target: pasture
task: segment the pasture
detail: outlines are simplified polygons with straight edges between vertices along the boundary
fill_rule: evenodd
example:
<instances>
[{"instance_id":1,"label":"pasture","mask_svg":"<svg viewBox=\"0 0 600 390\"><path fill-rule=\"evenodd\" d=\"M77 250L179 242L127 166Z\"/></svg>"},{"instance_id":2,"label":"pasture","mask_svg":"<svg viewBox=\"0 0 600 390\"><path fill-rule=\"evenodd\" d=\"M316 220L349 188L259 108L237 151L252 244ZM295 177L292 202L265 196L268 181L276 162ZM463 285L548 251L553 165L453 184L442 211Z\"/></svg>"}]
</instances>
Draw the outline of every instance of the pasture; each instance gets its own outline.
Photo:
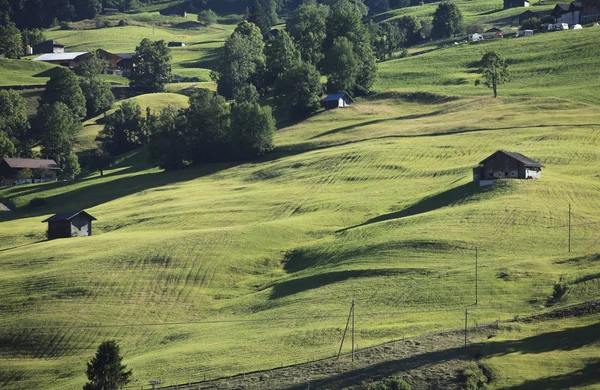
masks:
<instances>
[{"instance_id":1,"label":"pasture","mask_svg":"<svg viewBox=\"0 0 600 390\"><path fill-rule=\"evenodd\" d=\"M0 188L0 200L16 212L0 216L0 383L11 389L71 389L83 386L85 364L101 340L116 339L120 343L137 388L155 378L166 384L218 377L330 357L337 352L352 299L356 301L356 343L361 347L463 325L465 308L469 308L469 325L547 311L551 302L558 306L600 298L598 267L600 238L600 128L597 58L600 29L586 29L419 52L410 57L381 63L376 93L347 109L323 112L277 131L275 152L258 160L197 166L174 173L147 166L147 150L143 148L123 156L101 177L94 173L75 181ZM515 343L516 353L483 357L499 374L495 387L520 386L549 377L557 366L565 376L584 370L589 351L575 348L567 355L578 359L571 365L560 365L560 351L537 355L518 353L534 347ZM503 181L484 189L471 183L472 166L498 149L517 151L546 165L541 180ZM98 30L53 31L51 36L81 51L99 47L130 52L143 37L152 37L152 26L129 26ZM174 52L175 68L185 72L186 64L209 60L211 45L219 46L235 25L215 25L213 35L155 25L154 35L191 43ZM85 209L97 218L92 237L46 241L43 220L54 212ZM488 47L507 55L514 80L499 89L500 98L492 99L489 89L474 86L477 61ZM178 93L136 96L143 107L185 106L188 98ZM90 148L100 127L93 117L80 137L78 150ZM556 327L580 326L593 331L591 320L571 320ZM567 249L569 203L572 207L571 253ZM522 328L524 334L535 336L549 331L534 326ZM475 306L475 248L478 252L478 302ZM566 294L552 301L555 284L567 286ZM45 198L47 205L36 208L28 204L34 198ZM170 85L174 93L195 85ZM505 340L519 338L506 328ZM192 75L205 65L190 67Z\"/></svg>"}]
</instances>

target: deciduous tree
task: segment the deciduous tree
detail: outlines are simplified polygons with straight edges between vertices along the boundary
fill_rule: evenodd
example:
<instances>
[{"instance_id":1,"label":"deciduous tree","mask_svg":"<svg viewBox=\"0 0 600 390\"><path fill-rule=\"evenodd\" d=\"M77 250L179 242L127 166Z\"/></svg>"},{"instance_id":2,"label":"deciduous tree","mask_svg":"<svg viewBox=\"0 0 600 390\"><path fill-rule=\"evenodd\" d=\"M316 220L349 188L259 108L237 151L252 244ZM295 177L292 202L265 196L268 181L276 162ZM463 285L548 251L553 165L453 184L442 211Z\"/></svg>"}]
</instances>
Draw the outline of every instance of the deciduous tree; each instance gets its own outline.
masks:
<instances>
[{"instance_id":1,"label":"deciduous tree","mask_svg":"<svg viewBox=\"0 0 600 390\"><path fill-rule=\"evenodd\" d=\"M4 132L16 149L17 154L23 156L28 155L27 151L31 148L32 140L29 133L30 125L27 115L25 101L19 93L13 90L0 90L0 131Z\"/></svg>"},{"instance_id":2,"label":"deciduous tree","mask_svg":"<svg viewBox=\"0 0 600 390\"><path fill-rule=\"evenodd\" d=\"M188 139L186 138L187 124L187 118L183 113L170 106L161 111L155 121L152 121L150 142L149 144L150 162L154 165L166 170L179 169L184 167L189 163L188 156L189 150Z\"/></svg>"},{"instance_id":3,"label":"deciduous tree","mask_svg":"<svg viewBox=\"0 0 600 390\"><path fill-rule=\"evenodd\" d=\"M264 45L262 35L258 27L248 21L244 21L239 24L234 32L227 40L224 45L221 57L217 65L217 69L210 75L217 83L217 91L223 96L227 98L233 98L236 90L241 87L249 83L251 78L261 71L265 65Z\"/></svg>"},{"instance_id":4,"label":"deciduous tree","mask_svg":"<svg viewBox=\"0 0 600 390\"><path fill-rule=\"evenodd\" d=\"M9 22L4 26L0 25L0 54L4 54L7 58L18 59L23 55L22 38L21 33L14 23Z\"/></svg>"},{"instance_id":5,"label":"deciduous tree","mask_svg":"<svg viewBox=\"0 0 600 390\"><path fill-rule=\"evenodd\" d=\"M41 105L62 102L76 115L80 118L86 117L86 100L79 84L77 76L71 71L65 68L60 67L55 71L57 72L46 84L46 88L41 96Z\"/></svg>"},{"instance_id":6,"label":"deciduous tree","mask_svg":"<svg viewBox=\"0 0 600 390\"><path fill-rule=\"evenodd\" d=\"M265 48L266 65L265 80L265 85L272 85L275 81L280 76L297 64L302 59L299 51L293 40L287 32L282 30L278 34L276 37L271 39L267 44Z\"/></svg>"},{"instance_id":7,"label":"deciduous tree","mask_svg":"<svg viewBox=\"0 0 600 390\"><path fill-rule=\"evenodd\" d=\"M215 23L217 22L217 14L213 11L210 9L206 10L203 10L198 13L198 22L206 26L210 26Z\"/></svg>"},{"instance_id":8,"label":"deciduous tree","mask_svg":"<svg viewBox=\"0 0 600 390\"><path fill-rule=\"evenodd\" d=\"M490 50L489 52L485 53L481 60L480 72L483 78L483 84L489 88L493 89L494 97L497 97L497 86L510 81L510 74L505 59L497 53Z\"/></svg>"},{"instance_id":9,"label":"deciduous tree","mask_svg":"<svg viewBox=\"0 0 600 390\"><path fill-rule=\"evenodd\" d=\"M152 41L145 37L136 49L136 54L133 58L133 69L130 75L131 83L131 87L148 93L155 92L161 92L165 90L165 85L172 81L172 76L171 57L170 50L165 41Z\"/></svg>"},{"instance_id":10,"label":"deciduous tree","mask_svg":"<svg viewBox=\"0 0 600 390\"><path fill-rule=\"evenodd\" d=\"M4 131L0 130L0 157L13 157L16 151L16 150L13 143L8 136Z\"/></svg>"},{"instance_id":11,"label":"deciduous tree","mask_svg":"<svg viewBox=\"0 0 600 390\"><path fill-rule=\"evenodd\" d=\"M141 108L135 100L126 100L121 103L120 108L114 113L107 117L105 126L98 138L102 144L102 148L112 155L116 156L138 148L148 142L148 135L145 131L146 129Z\"/></svg>"},{"instance_id":12,"label":"deciduous tree","mask_svg":"<svg viewBox=\"0 0 600 390\"><path fill-rule=\"evenodd\" d=\"M432 37L435 39L444 39L459 35L464 33L464 26L463 17L461 12L457 5L452 2L447 0L443 0L438 6L434 14L432 29Z\"/></svg>"},{"instance_id":13,"label":"deciduous tree","mask_svg":"<svg viewBox=\"0 0 600 390\"><path fill-rule=\"evenodd\" d=\"M298 62L295 66L285 71L277 80L274 91L275 103L278 109L289 110L292 115L296 117L304 117L312 114L318 110L320 106L320 99L319 95L323 92L323 86L320 80L321 75L317 70L314 65L309 62Z\"/></svg>"},{"instance_id":14,"label":"deciduous tree","mask_svg":"<svg viewBox=\"0 0 600 390\"><path fill-rule=\"evenodd\" d=\"M48 158L59 160L61 156L66 156L70 154L75 135L82 127L78 117L72 112L68 106L61 102L55 102L57 103L45 104L40 107L36 121L36 130L40 137L41 153Z\"/></svg>"},{"instance_id":15,"label":"deciduous tree","mask_svg":"<svg viewBox=\"0 0 600 390\"><path fill-rule=\"evenodd\" d=\"M325 5L316 3L316 0L306 0L296 9L290 14L286 22L286 30L292 36L299 47L303 60L310 62L319 69L324 56L324 52L323 45L327 34L326 21L330 11L329 7Z\"/></svg>"},{"instance_id":16,"label":"deciduous tree","mask_svg":"<svg viewBox=\"0 0 600 390\"><path fill-rule=\"evenodd\" d=\"M273 119L270 107L262 107L257 103L242 102L244 103L234 103L231 112L231 142L234 154L233 158L252 158L266 154L274 148L273 140L275 131L275 120Z\"/></svg>"}]
</instances>

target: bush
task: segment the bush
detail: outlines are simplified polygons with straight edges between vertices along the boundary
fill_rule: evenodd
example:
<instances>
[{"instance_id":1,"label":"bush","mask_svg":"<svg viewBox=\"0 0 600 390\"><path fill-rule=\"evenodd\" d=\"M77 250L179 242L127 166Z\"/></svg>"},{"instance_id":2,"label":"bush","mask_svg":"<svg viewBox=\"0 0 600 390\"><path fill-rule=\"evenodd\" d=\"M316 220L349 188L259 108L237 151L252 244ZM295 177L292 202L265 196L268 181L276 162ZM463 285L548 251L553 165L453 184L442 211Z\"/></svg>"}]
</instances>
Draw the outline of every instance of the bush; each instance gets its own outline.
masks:
<instances>
[{"instance_id":1,"label":"bush","mask_svg":"<svg viewBox=\"0 0 600 390\"><path fill-rule=\"evenodd\" d=\"M47 203L45 198L44 198L37 197L30 200L29 205L32 207L40 207L46 205Z\"/></svg>"},{"instance_id":2,"label":"bush","mask_svg":"<svg viewBox=\"0 0 600 390\"><path fill-rule=\"evenodd\" d=\"M537 30L541 28L542 27L542 23L540 19L541 18L534 17L524 21L521 27L521 30Z\"/></svg>"},{"instance_id":3,"label":"bush","mask_svg":"<svg viewBox=\"0 0 600 390\"><path fill-rule=\"evenodd\" d=\"M409 56L408 50L405 48L403 48L400 53L400 58L405 58Z\"/></svg>"},{"instance_id":4,"label":"bush","mask_svg":"<svg viewBox=\"0 0 600 390\"><path fill-rule=\"evenodd\" d=\"M63 30L71 30L72 28L70 23L65 21L61 21L63 22L60 22L60 29Z\"/></svg>"},{"instance_id":5,"label":"bush","mask_svg":"<svg viewBox=\"0 0 600 390\"><path fill-rule=\"evenodd\" d=\"M473 362L468 365L468 367L463 370L462 374L465 385L464 388L466 390L475 390L484 389L488 383L488 379L483 371L482 367L476 363Z\"/></svg>"},{"instance_id":6,"label":"bush","mask_svg":"<svg viewBox=\"0 0 600 390\"><path fill-rule=\"evenodd\" d=\"M127 26L128 24L125 20L121 20L118 22L118 26L120 27Z\"/></svg>"},{"instance_id":7,"label":"bush","mask_svg":"<svg viewBox=\"0 0 600 390\"><path fill-rule=\"evenodd\" d=\"M411 390L411 386L405 381L401 378L397 377L390 377L373 383L369 386L369 390Z\"/></svg>"}]
</instances>

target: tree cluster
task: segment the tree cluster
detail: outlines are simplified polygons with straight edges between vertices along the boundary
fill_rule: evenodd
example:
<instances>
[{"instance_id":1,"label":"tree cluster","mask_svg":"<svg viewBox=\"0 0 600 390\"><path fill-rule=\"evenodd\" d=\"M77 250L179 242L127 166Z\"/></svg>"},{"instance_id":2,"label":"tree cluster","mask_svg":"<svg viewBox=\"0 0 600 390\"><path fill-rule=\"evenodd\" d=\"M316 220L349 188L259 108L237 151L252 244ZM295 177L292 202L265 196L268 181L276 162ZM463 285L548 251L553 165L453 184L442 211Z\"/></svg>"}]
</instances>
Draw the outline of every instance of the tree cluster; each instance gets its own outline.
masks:
<instances>
[{"instance_id":1,"label":"tree cluster","mask_svg":"<svg viewBox=\"0 0 600 390\"><path fill-rule=\"evenodd\" d=\"M419 43L427 38L427 33L423 26L427 26L427 20L421 20L412 15L407 15L389 22L385 22L380 24L374 24L372 28L373 42L373 46L378 60L383 61L387 58L392 59L393 53L402 49Z\"/></svg>"},{"instance_id":2,"label":"tree cluster","mask_svg":"<svg viewBox=\"0 0 600 390\"><path fill-rule=\"evenodd\" d=\"M462 13L456 4L448 0L443 0L438 6L434 14L431 34L433 39L441 39L450 38L465 33L465 28Z\"/></svg>"},{"instance_id":3,"label":"tree cluster","mask_svg":"<svg viewBox=\"0 0 600 390\"><path fill-rule=\"evenodd\" d=\"M153 117L149 124L150 140L149 145L150 159L153 164L167 170L181 168L192 163L225 161L251 158L263 155L273 149L273 138L275 130L275 123L269 107L261 107L257 100L258 95L253 87L248 87L243 95L245 99L238 99L230 105L222 96L204 89L197 90L190 98L190 108L178 110L169 107L161 111L159 115Z\"/></svg>"},{"instance_id":4,"label":"tree cluster","mask_svg":"<svg viewBox=\"0 0 600 390\"><path fill-rule=\"evenodd\" d=\"M147 93L160 92L164 91L166 84L172 81L171 54L167 44L164 40L156 41L152 41L148 38L144 38L136 49L136 54L133 58L133 68L129 77L131 81L130 86L143 92Z\"/></svg>"}]
</instances>

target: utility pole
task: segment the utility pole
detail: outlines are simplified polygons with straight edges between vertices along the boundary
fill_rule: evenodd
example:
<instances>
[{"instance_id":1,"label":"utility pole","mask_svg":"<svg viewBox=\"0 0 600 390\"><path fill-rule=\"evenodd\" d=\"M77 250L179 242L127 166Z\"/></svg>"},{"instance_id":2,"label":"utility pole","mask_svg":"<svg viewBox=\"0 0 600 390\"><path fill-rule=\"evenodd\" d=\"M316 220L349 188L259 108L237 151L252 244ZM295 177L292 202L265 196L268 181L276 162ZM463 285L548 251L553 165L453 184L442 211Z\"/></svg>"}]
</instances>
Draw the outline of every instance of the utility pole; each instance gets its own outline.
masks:
<instances>
[{"instance_id":1,"label":"utility pole","mask_svg":"<svg viewBox=\"0 0 600 390\"><path fill-rule=\"evenodd\" d=\"M355 302L353 298L352 303L351 311L352 313L352 362L354 361L355 341L355 336L354 338L355 331L354 333L355 323Z\"/></svg>"},{"instance_id":2,"label":"utility pole","mask_svg":"<svg viewBox=\"0 0 600 390\"><path fill-rule=\"evenodd\" d=\"M476 299L475 305L476 304L477 306L478 302L478 247L476 247L475 260L475 277L476 275L475 281Z\"/></svg>"},{"instance_id":3,"label":"utility pole","mask_svg":"<svg viewBox=\"0 0 600 390\"><path fill-rule=\"evenodd\" d=\"M464 346L467 347L467 333L468 315L468 308L466 308L465 311L465 320L464 337Z\"/></svg>"},{"instance_id":4,"label":"utility pole","mask_svg":"<svg viewBox=\"0 0 600 390\"><path fill-rule=\"evenodd\" d=\"M570 254L571 250L571 205L569 202L569 206L568 223L568 251Z\"/></svg>"},{"instance_id":5,"label":"utility pole","mask_svg":"<svg viewBox=\"0 0 600 390\"><path fill-rule=\"evenodd\" d=\"M339 359L342 349L346 334L349 326L350 320L353 315L354 305L354 299L352 303L352 304L347 321L347 322L343 335L338 353L337 358L335 359Z\"/></svg>"}]
</instances>

